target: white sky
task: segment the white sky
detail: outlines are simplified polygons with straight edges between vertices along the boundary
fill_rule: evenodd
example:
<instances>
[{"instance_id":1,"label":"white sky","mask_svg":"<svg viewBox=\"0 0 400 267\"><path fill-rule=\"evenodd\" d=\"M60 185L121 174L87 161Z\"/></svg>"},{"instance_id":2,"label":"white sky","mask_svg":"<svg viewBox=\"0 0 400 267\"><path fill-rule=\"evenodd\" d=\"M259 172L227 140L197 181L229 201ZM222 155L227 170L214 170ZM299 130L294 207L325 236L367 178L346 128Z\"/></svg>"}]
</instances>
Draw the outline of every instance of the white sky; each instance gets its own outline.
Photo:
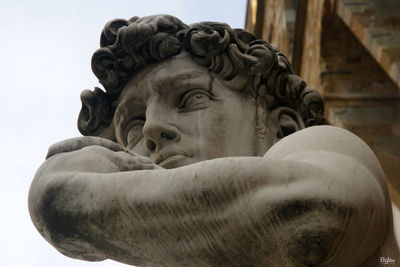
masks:
<instances>
[{"instance_id":1,"label":"white sky","mask_svg":"<svg viewBox=\"0 0 400 267\"><path fill-rule=\"evenodd\" d=\"M246 8L246 0L167 0L161 1L146 0L138 1L134 0L60 1L26 1L10 0L0 4L0 90L1 94L0 113L2 117L1 124L0 139L3 143L0 152L0 241L0 266L8 267L23 266L57 267L94 266L123 266L123 264L107 261L96 263L85 262L68 258L58 252L42 238L34 227L30 219L27 206L27 199L29 187L36 170L44 160L48 147L57 141L79 135L76 122L80 107L79 94L84 89L91 89L99 85L90 68L91 54L98 48L100 32L106 22L114 18L129 18L136 15L141 16L164 13L175 15L187 24L206 20L226 22L235 28L244 28Z\"/></svg>"}]
</instances>

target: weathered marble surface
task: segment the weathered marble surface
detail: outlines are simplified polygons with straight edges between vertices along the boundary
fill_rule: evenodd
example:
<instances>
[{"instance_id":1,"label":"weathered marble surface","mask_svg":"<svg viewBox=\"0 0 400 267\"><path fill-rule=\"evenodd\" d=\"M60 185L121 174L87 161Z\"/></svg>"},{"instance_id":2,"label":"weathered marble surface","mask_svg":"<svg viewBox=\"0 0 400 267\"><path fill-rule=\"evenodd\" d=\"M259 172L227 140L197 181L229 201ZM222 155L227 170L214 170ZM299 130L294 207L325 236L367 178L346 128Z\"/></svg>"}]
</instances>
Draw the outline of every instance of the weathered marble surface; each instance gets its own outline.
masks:
<instances>
[{"instance_id":1,"label":"weathered marble surface","mask_svg":"<svg viewBox=\"0 0 400 267\"><path fill-rule=\"evenodd\" d=\"M36 174L29 195L29 208L33 222L45 239L67 256L94 261L108 258L138 266L356 266L379 266L379 258L383 256L399 261L398 249L393 237L391 206L384 174L375 156L366 144L350 132L336 127L317 125L324 124L322 100L316 91L309 89L299 77L292 73L289 62L277 49L242 30L232 30L227 24L203 23L187 26L172 16L160 15L149 17L110 21L102 32L101 47L93 56L92 68L106 90L83 91L81 98L83 105L77 124L85 136L63 141L50 147L47 159Z\"/></svg>"}]
</instances>

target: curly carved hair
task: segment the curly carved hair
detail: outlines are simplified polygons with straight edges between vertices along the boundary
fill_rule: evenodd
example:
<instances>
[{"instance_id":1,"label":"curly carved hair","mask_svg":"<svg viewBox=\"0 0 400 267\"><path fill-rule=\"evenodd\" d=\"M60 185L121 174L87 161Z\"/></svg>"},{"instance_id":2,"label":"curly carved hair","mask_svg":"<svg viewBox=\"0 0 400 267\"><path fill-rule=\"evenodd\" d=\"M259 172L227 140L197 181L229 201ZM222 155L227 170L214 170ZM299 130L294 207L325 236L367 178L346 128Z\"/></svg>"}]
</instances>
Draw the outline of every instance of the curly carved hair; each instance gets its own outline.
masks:
<instances>
[{"instance_id":1,"label":"curly carved hair","mask_svg":"<svg viewBox=\"0 0 400 267\"><path fill-rule=\"evenodd\" d=\"M167 59L184 51L188 51L191 55L193 60L221 78L224 83L231 89L251 94L255 97L257 104L266 110L270 110L281 106L290 108L298 112L302 118L305 126L325 124L322 99L317 91L306 87L306 83L298 76L294 74L289 61L279 50L263 40L256 40L254 35L242 29L232 29L228 24L213 22L203 22L190 25L185 24L175 17L168 15L157 15L140 18L136 16L128 20L116 19L107 23L102 31L100 43L101 48L96 51L92 58L92 70L104 87L105 92L98 88L93 91L86 90L81 93L82 108L78 120L78 128L83 135L98 135L100 131L108 126L112 120L119 94L129 79L146 65L152 64Z\"/></svg>"}]
</instances>

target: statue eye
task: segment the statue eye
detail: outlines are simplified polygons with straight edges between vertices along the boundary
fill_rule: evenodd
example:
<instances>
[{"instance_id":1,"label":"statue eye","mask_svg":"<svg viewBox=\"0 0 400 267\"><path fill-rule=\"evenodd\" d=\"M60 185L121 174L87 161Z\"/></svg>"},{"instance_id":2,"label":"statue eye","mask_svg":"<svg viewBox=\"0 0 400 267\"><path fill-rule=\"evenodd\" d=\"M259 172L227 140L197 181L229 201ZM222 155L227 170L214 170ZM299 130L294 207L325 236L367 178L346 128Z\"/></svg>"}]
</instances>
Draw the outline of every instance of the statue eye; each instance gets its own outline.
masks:
<instances>
[{"instance_id":1,"label":"statue eye","mask_svg":"<svg viewBox=\"0 0 400 267\"><path fill-rule=\"evenodd\" d=\"M184 95L181 99L180 104L178 107L180 109L189 109L193 108L194 109L199 108L199 109L207 107L205 104L213 97L206 91L201 89L193 89L195 90L191 90L185 94Z\"/></svg>"},{"instance_id":2,"label":"statue eye","mask_svg":"<svg viewBox=\"0 0 400 267\"><path fill-rule=\"evenodd\" d=\"M125 133L126 144L127 148L131 149L132 148L138 143L143 136L143 128L145 121L140 119L135 119L128 123L127 127L126 128L126 135Z\"/></svg>"}]
</instances>

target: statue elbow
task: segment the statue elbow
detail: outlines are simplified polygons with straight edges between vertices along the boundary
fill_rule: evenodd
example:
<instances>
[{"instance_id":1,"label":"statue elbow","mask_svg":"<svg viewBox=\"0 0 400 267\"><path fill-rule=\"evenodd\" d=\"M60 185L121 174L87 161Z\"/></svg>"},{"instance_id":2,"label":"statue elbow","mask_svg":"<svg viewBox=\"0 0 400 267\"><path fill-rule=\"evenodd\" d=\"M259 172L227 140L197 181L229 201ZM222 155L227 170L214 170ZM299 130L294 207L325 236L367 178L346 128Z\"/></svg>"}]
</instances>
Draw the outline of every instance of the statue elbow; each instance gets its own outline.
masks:
<instances>
[{"instance_id":1,"label":"statue elbow","mask_svg":"<svg viewBox=\"0 0 400 267\"><path fill-rule=\"evenodd\" d=\"M53 246L61 253L69 257L91 261L99 261L107 259L103 255L99 255L98 250L91 244L85 241L84 229L80 229L87 225L83 220L82 214L73 211L72 204L73 196L67 197L68 193L64 185L51 177L47 177L41 169L39 169L33 181L29 192L28 203L29 213L34 224L39 233Z\"/></svg>"}]
</instances>

